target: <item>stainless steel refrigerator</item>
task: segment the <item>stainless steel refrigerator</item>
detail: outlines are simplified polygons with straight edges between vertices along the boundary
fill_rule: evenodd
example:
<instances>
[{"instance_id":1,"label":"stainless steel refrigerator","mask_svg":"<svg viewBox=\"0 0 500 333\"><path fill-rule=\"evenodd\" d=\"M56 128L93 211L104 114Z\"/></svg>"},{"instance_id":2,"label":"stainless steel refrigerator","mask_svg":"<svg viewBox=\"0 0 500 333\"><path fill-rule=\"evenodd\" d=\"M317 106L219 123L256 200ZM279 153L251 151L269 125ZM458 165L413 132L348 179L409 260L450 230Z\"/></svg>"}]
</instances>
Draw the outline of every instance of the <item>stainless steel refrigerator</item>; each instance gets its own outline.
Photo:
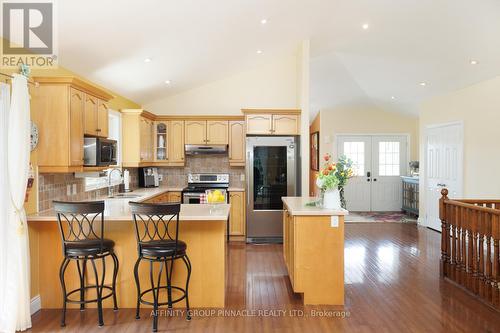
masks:
<instances>
[{"instance_id":1,"label":"stainless steel refrigerator","mask_svg":"<svg viewBox=\"0 0 500 333\"><path fill-rule=\"evenodd\" d=\"M285 196L298 196L300 192L300 160L299 137L293 136L282 137L278 136L247 136L246 144L247 161L246 165L247 183L247 207L246 211L247 219L247 242L282 242L283 237L282 214L283 206L281 198Z\"/></svg>"}]
</instances>

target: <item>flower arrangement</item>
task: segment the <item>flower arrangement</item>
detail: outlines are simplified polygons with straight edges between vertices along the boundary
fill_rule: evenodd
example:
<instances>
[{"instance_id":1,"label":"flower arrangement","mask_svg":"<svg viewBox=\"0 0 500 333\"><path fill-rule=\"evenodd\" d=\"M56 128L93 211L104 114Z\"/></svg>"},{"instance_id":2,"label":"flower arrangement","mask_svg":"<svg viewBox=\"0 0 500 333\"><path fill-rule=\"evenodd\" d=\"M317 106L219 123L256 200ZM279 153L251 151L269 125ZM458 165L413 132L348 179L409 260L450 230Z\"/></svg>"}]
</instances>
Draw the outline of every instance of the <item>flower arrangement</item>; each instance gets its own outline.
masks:
<instances>
[{"instance_id":1,"label":"flower arrangement","mask_svg":"<svg viewBox=\"0 0 500 333\"><path fill-rule=\"evenodd\" d=\"M321 190L322 197L324 197L325 192L335 190L339 190L340 194L340 203L342 208L346 208L346 204L344 196L344 187L347 183L348 179L353 176L352 160L343 155L339 159L337 163L334 163L330 154L325 154L323 158L324 164L320 170L317 177L316 184Z\"/></svg>"}]
</instances>

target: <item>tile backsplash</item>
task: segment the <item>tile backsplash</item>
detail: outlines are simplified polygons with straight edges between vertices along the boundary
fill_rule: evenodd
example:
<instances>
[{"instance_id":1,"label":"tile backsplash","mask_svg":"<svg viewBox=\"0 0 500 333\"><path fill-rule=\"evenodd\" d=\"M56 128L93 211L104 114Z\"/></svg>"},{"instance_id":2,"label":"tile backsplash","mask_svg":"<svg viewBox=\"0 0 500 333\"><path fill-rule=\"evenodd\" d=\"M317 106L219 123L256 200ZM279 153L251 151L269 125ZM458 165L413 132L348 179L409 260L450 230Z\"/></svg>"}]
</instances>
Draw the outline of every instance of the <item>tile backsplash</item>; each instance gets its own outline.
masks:
<instances>
[{"instance_id":1,"label":"tile backsplash","mask_svg":"<svg viewBox=\"0 0 500 333\"><path fill-rule=\"evenodd\" d=\"M164 177L161 186L176 187L185 187L187 184L187 173L228 173L230 176L230 186L241 188L245 187L245 182L240 180L241 175L245 173L244 167L230 167L228 157L217 155L203 155L199 156L186 156L186 167L159 167L158 171ZM53 200L70 201L78 201L93 200L107 194L107 188L89 191L85 191L85 180L82 178L77 178L71 173L66 174L39 174L38 183L39 211L51 209ZM138 168L124 168L130 171L132 189L138 187ZM68 184L71 188L71 193L76 186L76 194L67 195Z\"/></svg>"}]
</instances>

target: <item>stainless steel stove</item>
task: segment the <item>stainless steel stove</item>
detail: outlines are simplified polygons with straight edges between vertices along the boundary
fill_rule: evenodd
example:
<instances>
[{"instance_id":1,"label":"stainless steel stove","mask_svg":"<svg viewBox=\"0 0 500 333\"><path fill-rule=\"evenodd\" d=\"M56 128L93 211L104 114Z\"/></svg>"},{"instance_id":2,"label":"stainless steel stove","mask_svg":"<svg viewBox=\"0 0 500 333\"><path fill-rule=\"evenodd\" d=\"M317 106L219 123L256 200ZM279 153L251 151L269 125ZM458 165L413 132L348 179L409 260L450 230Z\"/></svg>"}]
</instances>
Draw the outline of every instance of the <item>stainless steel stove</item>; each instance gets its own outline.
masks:
<instances>
[{"instance_id":1,"label":"stainless steel stove","mask_svg":"<svg viewBox=\"0 0 500 333\"><path fill-rule=\"evenodd\" d=\"M205 193L206 189L222 189L227 190L229 186L229 174L217 173L201 173L197 174L188 174L188 186L182 190L182 202L185 204L196 204L200 203L200 196Z\"/></svg>"}]
</instances>

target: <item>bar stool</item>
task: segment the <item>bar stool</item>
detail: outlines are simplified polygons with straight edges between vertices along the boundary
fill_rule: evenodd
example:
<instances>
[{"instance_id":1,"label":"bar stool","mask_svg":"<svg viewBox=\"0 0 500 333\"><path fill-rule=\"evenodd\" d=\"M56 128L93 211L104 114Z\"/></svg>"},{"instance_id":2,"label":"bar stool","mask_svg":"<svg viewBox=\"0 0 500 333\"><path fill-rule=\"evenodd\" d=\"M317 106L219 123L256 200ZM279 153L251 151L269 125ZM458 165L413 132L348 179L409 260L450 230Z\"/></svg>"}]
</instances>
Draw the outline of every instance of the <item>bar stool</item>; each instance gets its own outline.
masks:
<instances>
[{"instance_id":1,"label":"bar stool","mask_svg":"<svg viewBox=\"0 0 500 333\"><path fill-rule=\"evenodd\" d=\"M158 307L166 305L171 309L173 304L185 299L186 303L186 319L191 320L188 296L188 290L191 271L191 263L186 253L187 247L186 243L178 239L179 231L179 220L180 204L157 204L129 202L135 225L138 248L138 257L134 269L134 273L137 290L137 298L136 319L140 319L139 311L141 303L153 306L154 310L153 317L153 332L157 332L158 318ZM174 260L182 259L187 269L187 276L185 289L172 285L171 281L173 272ZM141 260L149 260L151 288L141 292L138 271ZM168 302L159 302L159 294L161 289L166 289ZM153 264L157 262L161 264L155 285L153 270ZM172 290L174 289L179 291L183 294L176 299L172 299ZM153 302L145 301L144 296L152 292ZM166 285L162 285L161 280L164 267L165 265ZM175 231L171 230L175 226ZM172 235L174 231L176 235Z\"/></svg>"},{"instance_id":2,"label":"bar stool","mask_svg":"<svg viewBox=\"0 0 500 333\"><path fill-rule=\"evenodd\" d=\"M103 327L102 301L112 296L114 304L114 311L118 310L116 295L116 281L119 265L118 259L114 252L114 241L104 238L104 201L88 202L68 202L54 201L54 207L57 217L60 233L62 238L63 252L64 259L60 267L60 280L63 293L63 304L61 326L65 326L66 303L80 304L80 311L85 310L85 304L96 302L98 311L98 325ZM67 293L64 275L67 267L72 260L76 261L80 282L80 287ZM105 259L109 255L113 260L113 277L112 286L104 285L106 270ZM86 285L85 280L87 261L91 262L94 271L95 285ZM85 300L85 292L93 287L96 291L96 299ZM101 259L102 263L102 274L100 282L95 261ZM69 299L72 294L79 293L79 300ZM109 294L103 296L103 289L110 290Z\"/></svg>"}]
</instances>

